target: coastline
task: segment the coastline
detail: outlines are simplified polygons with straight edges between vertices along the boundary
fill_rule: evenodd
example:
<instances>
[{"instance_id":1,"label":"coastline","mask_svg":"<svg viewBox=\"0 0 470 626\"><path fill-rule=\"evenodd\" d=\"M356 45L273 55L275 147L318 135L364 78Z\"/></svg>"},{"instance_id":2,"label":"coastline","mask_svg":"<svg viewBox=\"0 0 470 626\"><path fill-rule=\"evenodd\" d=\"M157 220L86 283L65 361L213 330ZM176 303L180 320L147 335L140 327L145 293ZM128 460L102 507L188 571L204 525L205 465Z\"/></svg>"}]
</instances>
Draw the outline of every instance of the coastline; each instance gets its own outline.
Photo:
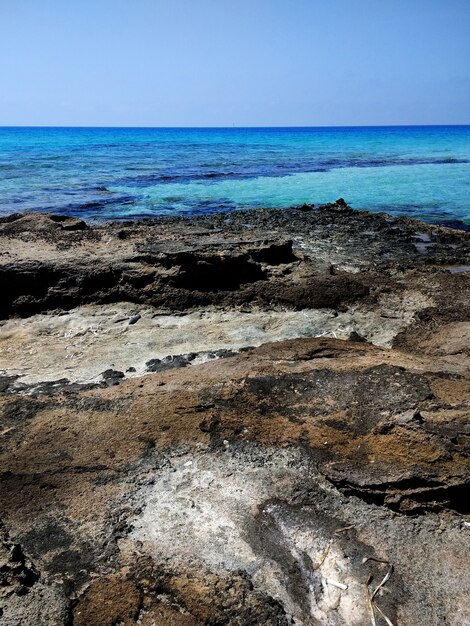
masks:
<instances>
[{"instance_id":1,"label":"coastline","mask_svg":"<svg viewBox=\"0 0 470 626\"><path fill-rule=\"evenodd\" d=\"M0 289L0 430L2 434L1 563L7 583L0 594L5 623L94 625L172 623L183 626L210 624L307 625L311 619L333 626L370 623L367 576L379 584L391 564L395 569L378 604L394 624L421 625L460 624L469 618L465 595L470 593L464 544L469 542L468 404L470 396L470 233L409 219L353 210L342 201L317 207L245 210L187 218L165 218L87 225L83 220L38 213L0 219Z\"/></svg>"}]
</instances>

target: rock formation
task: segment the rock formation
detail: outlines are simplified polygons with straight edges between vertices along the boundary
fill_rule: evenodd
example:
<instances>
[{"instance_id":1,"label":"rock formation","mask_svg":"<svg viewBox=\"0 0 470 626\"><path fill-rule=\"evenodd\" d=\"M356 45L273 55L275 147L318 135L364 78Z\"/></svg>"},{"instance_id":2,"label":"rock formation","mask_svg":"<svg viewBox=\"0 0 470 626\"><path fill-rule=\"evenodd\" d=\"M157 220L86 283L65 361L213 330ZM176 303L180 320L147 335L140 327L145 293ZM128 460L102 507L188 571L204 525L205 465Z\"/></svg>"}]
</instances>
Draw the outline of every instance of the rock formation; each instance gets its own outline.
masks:
<instances>
[{"instance_id":1,"label":"rock formation","mask_svg":"<svg viewBox=\"0 0 470 626\"><path fill-rule=\"evenodd\" d=\"M317 208L308 205L288 210L254 210L192 218L88 225L76 219L50 215L15 215L0 221L0 474L0 624L7 626L217 626L296 626L325 625L461 626L470 623L468 553L470 545L469 454L470 340L470 234L401 218L353 211L342 202Z\"/></svg>"}]
</instances>

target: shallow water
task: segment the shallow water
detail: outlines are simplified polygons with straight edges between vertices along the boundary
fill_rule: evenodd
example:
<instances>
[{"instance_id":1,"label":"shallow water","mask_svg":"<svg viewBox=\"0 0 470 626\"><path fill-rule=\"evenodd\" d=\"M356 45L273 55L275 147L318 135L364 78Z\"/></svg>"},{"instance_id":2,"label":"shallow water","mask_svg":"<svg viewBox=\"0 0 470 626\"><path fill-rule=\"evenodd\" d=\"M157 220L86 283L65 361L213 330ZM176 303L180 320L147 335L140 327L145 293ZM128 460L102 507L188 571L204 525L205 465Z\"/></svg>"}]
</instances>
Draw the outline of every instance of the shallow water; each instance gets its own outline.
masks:
<instances>
[{"instance_id":1,"label":"shallow water","mask_svg":"<svg viewBox=\"0 0 470 626\"><path fill-rule=\"evenodd\" d=\"M169 129L121 128L0 128L0 214L29 210L54 211L91 219L108 219L180 214L196 214L250 207L286 207L294 204L328 202L342 196L355 208L381 211L433 221L460 220L470 223L470 126L435 127L289 128Z\"/></svg>"}]
</instances>

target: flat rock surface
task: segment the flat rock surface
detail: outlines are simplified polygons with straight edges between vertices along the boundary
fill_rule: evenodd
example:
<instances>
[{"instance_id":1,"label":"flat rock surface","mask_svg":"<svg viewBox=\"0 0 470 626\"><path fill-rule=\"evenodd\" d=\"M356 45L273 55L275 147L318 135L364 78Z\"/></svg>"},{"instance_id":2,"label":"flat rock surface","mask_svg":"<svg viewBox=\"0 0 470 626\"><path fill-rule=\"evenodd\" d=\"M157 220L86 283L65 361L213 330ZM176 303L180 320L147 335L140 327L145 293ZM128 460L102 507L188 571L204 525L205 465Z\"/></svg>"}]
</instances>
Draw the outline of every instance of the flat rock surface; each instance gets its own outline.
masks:
<instances>
[{"instance_id":1,"label":"flat rock surface","mask_svg":"<svg viewBox=\"0 0 470 626\"><path fill-rule=\"evenodd\" d=\"M243 211L194 219L170 219L89 226L79 220L47 215L14 216L0 221L0 284L4 295L0 308L0 625L79 626L326 625L463 626L470 623L468 553L470 546L470 425L469 234L382 215L354 212L341 203L319 208Z\"/></svg>"}]
</instances>

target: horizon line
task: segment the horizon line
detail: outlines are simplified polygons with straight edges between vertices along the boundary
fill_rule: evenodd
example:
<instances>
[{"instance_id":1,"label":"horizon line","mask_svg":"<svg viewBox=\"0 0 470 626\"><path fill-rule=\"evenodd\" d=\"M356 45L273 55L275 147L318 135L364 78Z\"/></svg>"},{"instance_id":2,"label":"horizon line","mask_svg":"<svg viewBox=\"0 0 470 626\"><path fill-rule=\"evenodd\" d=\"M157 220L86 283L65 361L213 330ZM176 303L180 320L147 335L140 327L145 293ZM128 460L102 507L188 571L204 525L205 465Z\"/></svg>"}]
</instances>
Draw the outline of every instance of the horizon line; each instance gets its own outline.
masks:
<instances>
[{"instance_id":1,"label":"horizon line","mask_svg":"<svg viewBox=\"0 0 470 626\"><path fill-rule=\"evenodd\" d=\"M211 129L218 130L275 129L307 129L372 128L428 128L451 127L469 127L470 123L453 123L451 124L374 124L370 125L360 124L338 125L265 125L258 126L254 125L245 126L241 125L199 126L194 125L188 126L162 126L132 125L128 126L122 125L54 125L50 124L38 125L18 124L4 125L0 125L0 129L28 128L61 129L69 128L84 129L132 129L179 130L184 129L207 130Z\"/></svg>"}]
</instances>

